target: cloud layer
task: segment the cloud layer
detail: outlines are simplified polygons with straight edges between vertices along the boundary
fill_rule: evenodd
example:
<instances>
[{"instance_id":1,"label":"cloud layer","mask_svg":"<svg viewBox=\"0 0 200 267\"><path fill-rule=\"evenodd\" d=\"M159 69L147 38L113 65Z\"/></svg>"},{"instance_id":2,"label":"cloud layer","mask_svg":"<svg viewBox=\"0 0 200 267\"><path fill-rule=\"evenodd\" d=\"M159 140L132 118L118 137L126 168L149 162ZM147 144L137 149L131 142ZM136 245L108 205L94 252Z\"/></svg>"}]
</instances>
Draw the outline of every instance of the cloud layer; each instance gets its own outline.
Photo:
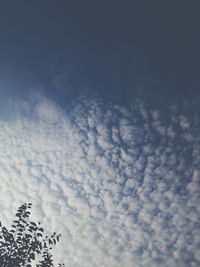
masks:
<instances>
[{"instance_id":1,"label":"cloud layer","mask_svg":"<svg viewBox=\"0 0 200 267\"><path fill-rule=\"evenodd\" d=\"M154 110L146 107L140 99L133 99L131 106L123 106L112 104L105 104L99 99L81 99L68 114L51 101L43 97L38 97L33 101L14 101L14 113L12 121L0 121L0 159L1 185L0 189L1 201L1 219L5 224L10 225L17 207L24 202L33 202L33 217L42 222L46 230L60 232L63 236L55 254L56 259L65 262L68 266L77 267L88 267L92 266L101 267L134 267L159 266L170 267L199 266L200 262L200 139L199 133L200 123L196 111L186 112L184 107L173 106L166 111Z\"/></svg>"}]
</instances>

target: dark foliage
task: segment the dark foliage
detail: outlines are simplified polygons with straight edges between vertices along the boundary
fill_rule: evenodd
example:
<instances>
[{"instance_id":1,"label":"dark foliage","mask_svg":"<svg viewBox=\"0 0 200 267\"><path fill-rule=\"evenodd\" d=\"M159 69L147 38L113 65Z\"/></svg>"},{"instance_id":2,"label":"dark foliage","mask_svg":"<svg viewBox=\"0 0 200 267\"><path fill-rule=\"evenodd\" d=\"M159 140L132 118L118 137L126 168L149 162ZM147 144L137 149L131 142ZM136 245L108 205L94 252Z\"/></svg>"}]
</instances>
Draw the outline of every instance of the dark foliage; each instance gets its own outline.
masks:
<instances>
[{"instance_id":1,"label":"dark foliage","mask_svg":"<svg viewBox=\"0 0 200 267\"><path fill-rule=\"evenodd\" d=\"M31 267L33 262L35 262L37 267L49 267L53 266L53 258L51 252L52 246L56 244L60 240L61 235L54 232L51 236L44 235L44 230L39 223L32 222L29 218L30 214L30 210L32 205L31 203L25 203L19 207L15 216L15 220L14 220L10 230L0 224L0 267ZM41 261L37 262L36 255L40 255ZM58 267L64 266L64 264L59 264Z\"/></svg>"}]
</instances>

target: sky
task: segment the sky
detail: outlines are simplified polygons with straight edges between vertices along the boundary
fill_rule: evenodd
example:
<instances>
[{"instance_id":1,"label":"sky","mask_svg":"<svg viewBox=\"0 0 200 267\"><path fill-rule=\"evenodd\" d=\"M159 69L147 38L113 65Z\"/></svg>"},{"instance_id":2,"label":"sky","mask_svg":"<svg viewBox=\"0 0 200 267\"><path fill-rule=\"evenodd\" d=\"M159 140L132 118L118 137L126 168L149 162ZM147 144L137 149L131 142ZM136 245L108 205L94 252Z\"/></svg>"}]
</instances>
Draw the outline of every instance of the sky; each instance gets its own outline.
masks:
<instances>
[{"instance_id":1,"label":"sky","mask_svg":"<svg viewBox=\"0 0 200 267\"><path fill-rule=\"evenodd\" d=\"M0 5L0 185L0 221L9 227L17 208L25 202L33 202L32 217L35 221L41 221L47 232L57 232L62 234L62 238L54 251L55 262L64 262L67 266L78 267L154 267L158 266L171 267L198 267L200 263L200 115L200 96L199 89L200 53L199 22L198 9L195 1L191 3L157 3L129 1L56 1L51 0L35 1L3 1Z\"/></svg>"}]
</instances>

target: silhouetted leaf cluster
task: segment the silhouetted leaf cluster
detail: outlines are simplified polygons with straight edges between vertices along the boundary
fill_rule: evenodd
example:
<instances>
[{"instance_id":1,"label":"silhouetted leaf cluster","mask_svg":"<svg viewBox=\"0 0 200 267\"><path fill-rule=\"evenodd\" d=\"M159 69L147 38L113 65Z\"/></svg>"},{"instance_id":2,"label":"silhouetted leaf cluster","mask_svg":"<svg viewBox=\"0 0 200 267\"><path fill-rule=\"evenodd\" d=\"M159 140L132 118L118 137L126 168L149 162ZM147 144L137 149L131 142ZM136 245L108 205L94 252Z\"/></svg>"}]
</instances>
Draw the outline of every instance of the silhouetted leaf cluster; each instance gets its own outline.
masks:
<instances>
[{"instance_id":1,"label":"silhouetted leaf cluster","mask_svg":"<svg viewBox=\"0 0 200 267\"><path fill-rule=\"evenodd\" d=\"M27 267L31 267L34 260L37 264L35 265L38 267L49 267L53 266L53 257L51 253L52 246L56 244L59 240L62 234L56 234L55 232L50 236L44 236L44 230L39 223L32 222L29 218L32 205L31 203L25 203L19 207L15 216L15 220L11 226L11 230L9 230L4 226L2 226L0 221L0 267L21 267L19 266ZM36 255L41 255L41 260L37 263ZM64 267L64 264L59 264L58 267Z\"/></svg>"}]
</instances>

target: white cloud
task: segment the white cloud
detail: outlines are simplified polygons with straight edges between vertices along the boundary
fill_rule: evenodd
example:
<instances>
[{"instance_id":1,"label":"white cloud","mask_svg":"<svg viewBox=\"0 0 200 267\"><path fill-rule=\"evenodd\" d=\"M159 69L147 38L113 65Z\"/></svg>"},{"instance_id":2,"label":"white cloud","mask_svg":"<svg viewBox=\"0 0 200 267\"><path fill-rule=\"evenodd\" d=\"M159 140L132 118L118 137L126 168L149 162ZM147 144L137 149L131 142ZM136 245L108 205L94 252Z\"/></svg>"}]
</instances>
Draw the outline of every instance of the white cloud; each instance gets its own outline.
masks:
<instances>
[{"instance_id":1,"label":"white cloud","mask_svg":"<svg viewBox=\"0 0 200 267\"><path fill-rule=\"evenodd\" d=\"M43 222L45 230L62 232L63 237L55 252L55 257L70 266L80 266L84 267L97 266L129 267L161 266L199 266L200 260L199 252L200 244L200 209L198 204L200 195L199 185L200 181L199 175L200 149L197 131L192 131L192 122L197 123L196 114L191 114L191 119L183 114L178 107L169 112L164 120L158 109L153 111L146 109L144 104L140 100L133 101L132 105L126 107L103 105L100 100L81 100L68 115L51 101L45 98L37 96L33 101L15 101L15 115L12 121L1 121L0 125L1 219L7 226L11 223L17 207L24 202L32 202L34 219Z\"/></svg>"}]
</instances>

